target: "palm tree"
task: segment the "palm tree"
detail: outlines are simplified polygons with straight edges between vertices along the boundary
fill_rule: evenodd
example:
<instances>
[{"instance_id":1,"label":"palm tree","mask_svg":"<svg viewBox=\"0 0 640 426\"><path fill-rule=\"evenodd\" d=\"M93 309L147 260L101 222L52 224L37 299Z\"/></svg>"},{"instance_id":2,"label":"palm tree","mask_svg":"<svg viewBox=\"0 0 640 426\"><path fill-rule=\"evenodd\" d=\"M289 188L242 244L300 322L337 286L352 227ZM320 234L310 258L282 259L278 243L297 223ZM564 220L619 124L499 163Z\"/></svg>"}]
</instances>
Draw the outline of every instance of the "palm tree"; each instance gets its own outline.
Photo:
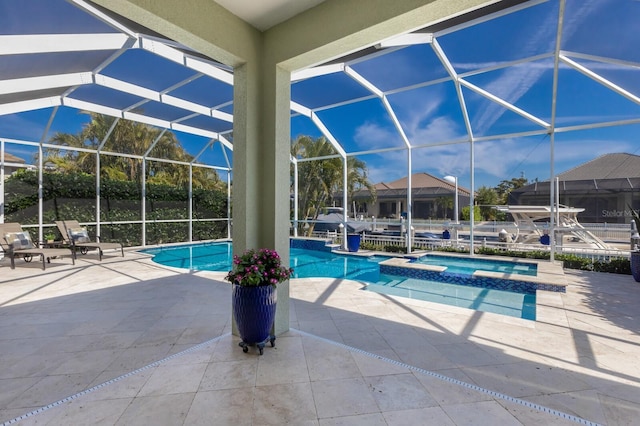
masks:
<instances>
[{"instance_id":1,"label":"palm tree","mask_svg":"<svg viewBox=\"0 0 640 426\"><path fill-rule=\"evenodd\" d=\"M88 113L91 119L78 134L56 133L51 139L52 143L72 148L82 148L97 149L103 141L108 138L102 150L140 156L145 154L156 140L156 144L150 152L151 157L190 162L194 158L186 152L174 134L168 131L161 134L161 130L147 125L127 120L119 120L111 133L109 131L115 119L102 114ZM107 155L100 155L101 176L112 179L141 182L142 162L141 158ZM80 171L94 175L96 168L96 154L71 149L67 150L48 149L45 154L48 161L52 161L59 171ZM188 166L155 161L149 162L146 171L146 177L149 182L163 183L187 187L189 179ZM215 170L194 167L193 172L193 186L210 189L218 188L222 185Z\"/></svg>"},{"instance_id":2,"label":"palm tree","mask_svg":"<svg viewBox=\"0 0 640 426\"><path fill-rule=\"evenodd\" d=\"M62 150L58 149L46 148L44 152L45 161L53 163L58 171L63 172L83 172L93 174L95 171L96 162L95 155L88 152L71 149ZM97 146L87 142L84 138L81 133L77 135L57 132L49 141L68 148L86 148L95 149Z\"/></svg>"},{"instance_id":3,"label":"palm tree","mask_svg":"<svg viewBox=\"0 0 640 426\"><path fill-rule=\"evenodd\" d=\"M313 161L298 162L299 190L299 205L300 217L315 220L323 207L328 206L336 192L343 190L343 159L337 156L337 151L326 138L322 137L315 140L308 136L300 136L293 143L291 152L294 157L301 159L319 158L335 156L336 157ZM350 198L356 191L366 188L375 196L375 187L368 181L366 163L354 157L348 157L347 162L347 193ZM310 227L308 233L312 232L314 227Z\"/></svg>"},{"instance_id":4,"label":"palm tree","mask_svg":"<svg viewBox=\"0 0 640 426\"><path fill-rule=\"evenodd\" d=\"M440 196L435 199L434 203L436 206L436 211L438 216L440 216L440 212L437 211L441 208L442 217L447 219L448 215L447 211L454 208L454 197Z\"/></svg>"}]
</instances>

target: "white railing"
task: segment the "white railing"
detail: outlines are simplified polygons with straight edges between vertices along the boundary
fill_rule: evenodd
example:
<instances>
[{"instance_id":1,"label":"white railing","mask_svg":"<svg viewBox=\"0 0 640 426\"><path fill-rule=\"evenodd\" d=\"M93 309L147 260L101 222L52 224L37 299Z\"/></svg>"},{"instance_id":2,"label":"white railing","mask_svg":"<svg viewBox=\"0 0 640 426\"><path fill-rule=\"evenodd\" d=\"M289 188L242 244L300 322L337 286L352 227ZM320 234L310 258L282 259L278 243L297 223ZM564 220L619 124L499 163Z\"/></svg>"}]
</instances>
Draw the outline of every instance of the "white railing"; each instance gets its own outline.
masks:
<instances>
[{"instance_id":1,"label":"white railing","mask_svg":"<svg viewBox=\"0 0 640 426\"><path fill-rule=\"evenodd\" d=\"M631 224L593 223L581 223L584 229L606 242L616 242L620 243L629 242L631 231ZM428 232L434 233L439 235L446 229L456 228L459 232L466 233L470 232L469 222L460 222L454 225L449 220L429 220L417 219L412 221L412 228L415 233ZM517 230L514 222L490 221L478 222L474 225L474 232L492 234L496 236L503 228L510 232ZM396 230L406 229L406 221L395 219L380 219L364 218L359 222L369 223L371 231ZM523 225L519 227L521 232L532 231L533 227ZM311 224L316 221L300 221L298 222ZM538 230L545 224L538 224Z\"/></svg>"},{"instance_id":2,"label":"white railing","mask_svg":"<svg viewBox=\"0 0 640 426\"><path fill-rule=\"evenodd\" d=\"M583 248L572 246L556 246L556 253L569 254L574 254L580 257L588 258L592 260L608 261L614 258L629 258L630 252L626 250L611 250L592 248ZM465 250L469 250L469 241L462 239L438 239L419 237L412 238L412 246L413 250L435 250L445 247L453 247ZM499 250L524 251L549 251L550 247L545 245L502 242L484 239L476 241L475 248L485 247ZM406 247L406 236L381 235L377 234L363 233L361 237L361 242L383 246ZM342 244L342 236L337 232L314 232L312 236L318 238L323 238L329 240L335 244Z\"/></svg>"}]
</instances>

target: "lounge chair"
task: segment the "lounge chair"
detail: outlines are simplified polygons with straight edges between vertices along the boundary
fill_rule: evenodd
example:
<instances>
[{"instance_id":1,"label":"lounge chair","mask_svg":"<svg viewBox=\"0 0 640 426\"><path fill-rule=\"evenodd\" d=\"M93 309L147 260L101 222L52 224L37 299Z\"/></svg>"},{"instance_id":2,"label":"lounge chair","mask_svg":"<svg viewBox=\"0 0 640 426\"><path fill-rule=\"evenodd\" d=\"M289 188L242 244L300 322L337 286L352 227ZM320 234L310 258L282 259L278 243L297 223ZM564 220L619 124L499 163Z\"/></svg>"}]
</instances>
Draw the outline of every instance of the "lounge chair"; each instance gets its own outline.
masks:
<instances>
[{"instance_id":1,"label":"lounge chair","mask_svg":"<svg viewBox=\"0 0 640 426\"><path fill-rule=\"evenodd\" d=\"M72 220L64 220L55 222L62 236L63 242L70 246L75 256L76 250L80 250L81 254L86 254L89 249L98 249L100 262L102 259L104 250L120 250L123 258L124 256L124 251L122 243L112 242L100 242L100 237L97 236L97 242L92 242L89 237L86 228L81 227L78 221Z\"/></svg>"},{"instance_id":2,"label":"lounge chair","mask_svg":"<svg viewBox=\"0 0 640 426\"><path fill-rule=\"evenodd\" d=\"M75 259L72 253L69 249L61 248L40 248L32 242L30 235L28 231L23 231L20 223L12 223L0 223L0 241L4 241L1 245L5 255L9 257L11 262L11 268L15 270L15 259L20 257L27 262L30 262L34 256L40 256L42 263L42 269L46 270L46 263L49 263L52 258L61 258L66 256L70 256L75 266Z\"/></svg>"}]
</instances>

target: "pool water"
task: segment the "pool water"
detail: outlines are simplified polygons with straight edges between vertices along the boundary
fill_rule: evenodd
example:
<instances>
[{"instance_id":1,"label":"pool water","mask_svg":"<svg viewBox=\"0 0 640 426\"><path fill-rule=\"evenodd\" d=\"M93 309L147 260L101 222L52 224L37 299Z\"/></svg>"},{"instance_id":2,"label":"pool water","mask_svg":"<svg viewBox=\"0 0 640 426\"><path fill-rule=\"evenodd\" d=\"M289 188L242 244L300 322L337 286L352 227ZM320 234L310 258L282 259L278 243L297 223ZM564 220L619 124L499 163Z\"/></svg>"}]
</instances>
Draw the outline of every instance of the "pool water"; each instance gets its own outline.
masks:
<instances>
[{"instance_id":1,"label":"pool water","mask_svg":"<svg viewBox=\"0 0 640 426\"><path fill-rule=\"evenodd\" d=\"M395 296L399 296L505 315L535 320L535 294L525 294L493 289L481 288L384 274L380 273L379 263L390 258L383 256L358 256L311 250L290 248L290 264L294 271L293 278L306 278L321 277L350 279L367 283L366 290ZM193 270L202 270L226 272L231 269L233 257L232 244L228 242L216 242L164 247L140 250L141 252L153 255L153 261L168 266Z\"/></svg>"},{"instance_id":2,"label":"pool water","mask_svg":"<svg viewBox=\"0 0 640 426\"><path fill-rule=\"evenodd\" d=\"M452 256L428 255L415 259L413 263L446 266L447 268L446 273L454 273L468 275L472 275L476 270L522 275L533 276L537 276L537 264L524 262L514 262L498 260L476 259L454 257Z\"/></svg>"},{"instance_id":3,"label":"pool water","mask_svg":"<svg viewBox=\"0 0 640 426\"><path fill-rule=\"evenodd\" d=\"M384 275L379 282L367 286L367 290L385 294L404 297L471 309L478 311L488 312L531 320L536 320L536 293L521 293L446 283L432 280L423 280L412 278Z\"/></svg>"},{"instance_id":4,"label":"pool water","mask_svg":"<svg viewBox=\"0 0 640 426\"><path fill-rule=\"evenodd\" d=\"M192 270L225 271L230 271L233 260L232 245L226 242L220 243L205 243L163 247L141 250L142 253L152 254L154 262L167 266Z\"/></svg>"}]
</instances>

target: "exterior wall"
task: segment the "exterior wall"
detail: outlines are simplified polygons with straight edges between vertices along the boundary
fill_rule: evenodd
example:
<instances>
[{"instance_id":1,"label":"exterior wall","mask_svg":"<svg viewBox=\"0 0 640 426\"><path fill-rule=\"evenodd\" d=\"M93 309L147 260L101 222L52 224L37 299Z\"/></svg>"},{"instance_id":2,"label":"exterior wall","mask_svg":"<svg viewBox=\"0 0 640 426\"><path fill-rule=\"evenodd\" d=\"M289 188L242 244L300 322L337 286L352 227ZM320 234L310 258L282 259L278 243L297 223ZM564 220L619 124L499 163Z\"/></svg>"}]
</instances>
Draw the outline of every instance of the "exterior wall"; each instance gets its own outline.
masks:
<instances>
[{"instance_id":1,"label":"exterior wall","mask_svg":"<svg viewBox=\"0 0 640 426\"><path fill-rule=\"evenodd\" d=\"M559 199L560 204L580 208L585 208L584 212L578 214L577 219L583 223L631 223L631 214L629 208L630 204L634 210L640 209L640 191L634 192L628 190L622 191L602 190L604 191L573 192L561 191ZM509 204L532 205L550 205L550 196L548 191L537 191L518 194L511 194Z\"/></svg>"},{"instance_id":2,"label":"exterior wall","mask_svg":"<svg viewBox=\"0 0 640 426\"><path fill-rule=\"evenodd\" d=\"M451 201L451 206L446 208L441 205L438 198L448 198L440 194L436 197L427 197L413 198L412 203L413 207L412 216L413 219L452 219L454 215L454 211L453 194L450 195ZM400 218L401 214L406 211L405 207L407 202L406 198L385 198L381 199L377 199L375 203L369 203L365 216L369 217L374 216L377 218L391 218L396 219ZM464 207L469 205L469 196L459 196L459 213Z\"/></svg>"}]
</instances>

